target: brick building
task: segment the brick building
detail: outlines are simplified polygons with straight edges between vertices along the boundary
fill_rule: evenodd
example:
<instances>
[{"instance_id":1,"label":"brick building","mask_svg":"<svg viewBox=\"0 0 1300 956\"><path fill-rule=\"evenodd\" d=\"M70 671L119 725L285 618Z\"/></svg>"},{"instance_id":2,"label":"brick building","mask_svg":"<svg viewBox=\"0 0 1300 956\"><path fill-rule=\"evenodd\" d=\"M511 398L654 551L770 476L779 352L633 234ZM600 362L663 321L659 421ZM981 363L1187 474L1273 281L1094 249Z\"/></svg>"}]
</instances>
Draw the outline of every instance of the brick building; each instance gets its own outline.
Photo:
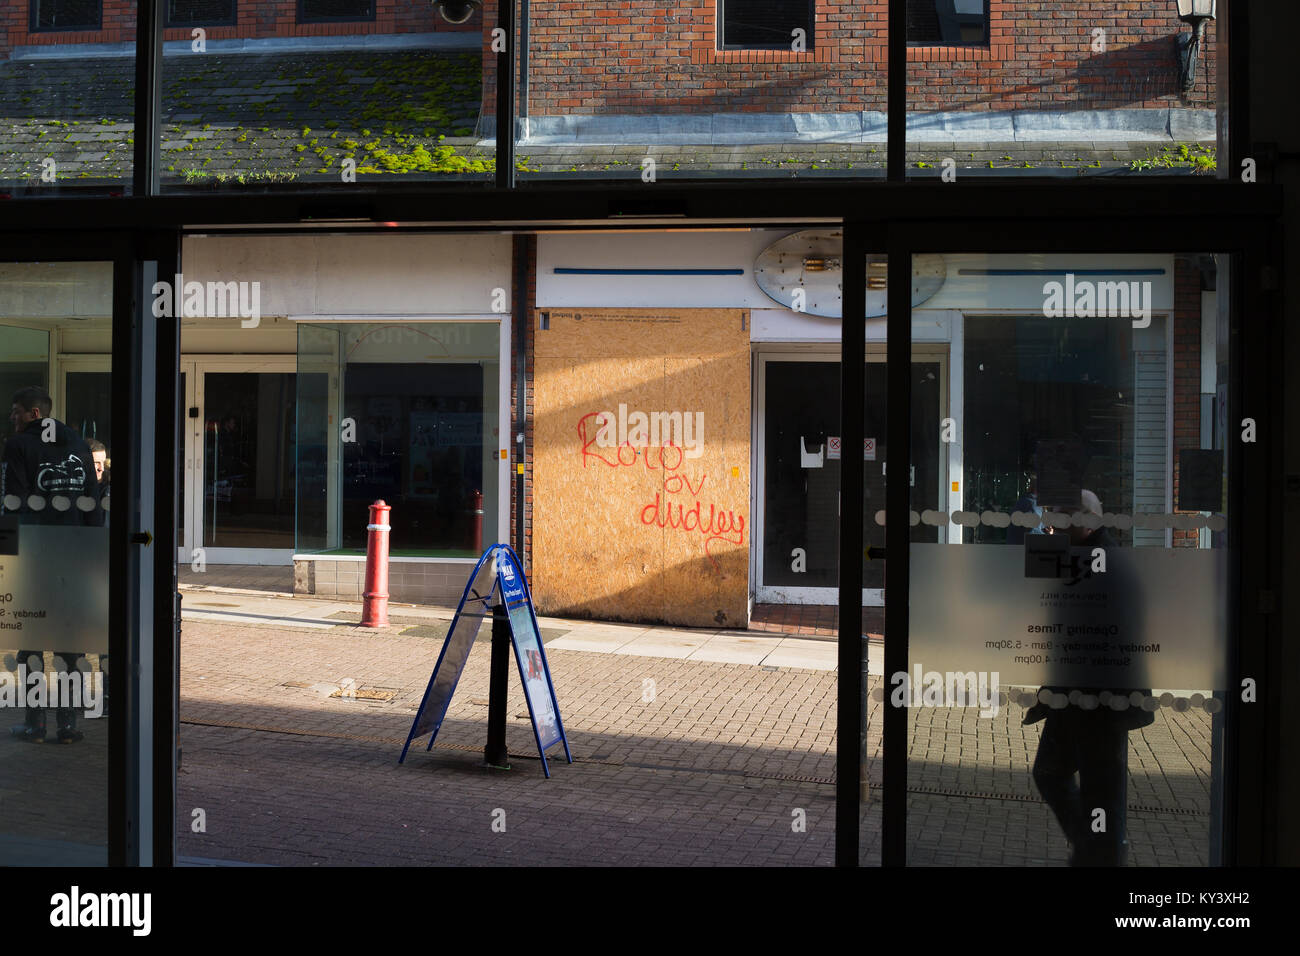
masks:
<instances>
[{"instance_id":1,"label":"brick building","mask_svg":"<svg viewBox=\"0 0 1300 956\"><path fill-rule=\"evenodd\" d=\"M481 30L477 15L462 24L452 24L437 16L433 5L401 3L389 0L164 0L166 22L164 42L191 43L196 28L202 28L208 41L287 39L310 37L357 37ZM87 55L135 42L136 3L119 0L12 0L0 7L0 59L41 52L41 48L83 46Z\"/></svg>"},{"instance_id":2,"label":"brick building","mask_svg":"<svg viewBox=\"0 0 1300 956\"><path fill-rule=\"evenodd\" d=\"M799 0L745 5L706 0L667 5L650 0L597 0L591 3L534 4L526 27L529 56L528 115L725 112L836 113L885 110L888 0ZM1182 29L1171 4L1122 4L1093 0L1064 4L1027 0L979 0L966 6L979 11L964 32L943 28L935 9L953 9L953 0L909 0L908 110L1097 110L1157 108L1212 108L1216 94L1215 32L1211 24L1202 69L1209 81L1186 94L1179 89L1175 37ZM495 22L495 0L486 0L485 23Z\"/></svg>"},{"instance_id":3,"label":"brick building","mask_svg":"<svg viewBox=\"0 0 1300 956\"><path fill-rule=\"evenodd\" d=\"M517 163L522 177L576 172L636 175L649 155L667 177L722 171L780 175L849 170L869 176L883 173L886 149L886 0L655 3L651 0L599 0L593 3L533 3L517 23L519 61ZM433 4L400 7L387 0L170 0L163 69L165 179L201 183L244 177L335 180L346 160L355 160L359 175L486 176L496 162L494 0L485 0L460 24L450 23ZM1109 173L1153 168L1211 172L1218 146L1219 50L1212 20L1189 88L1180 79L1180 38L1188 35L1171 4L1125 5L1083 0L1067 8L1028 0L908 0L908 166L921 171L950 160L966 171L1051 170L1056 174ZM39 181L45 159L57 161L60 179L122 179L129 152L133 6L112 0L7 0L0 9L0 92L15 108L0 161L0 181Z\"/></svg>"}]
</instances>

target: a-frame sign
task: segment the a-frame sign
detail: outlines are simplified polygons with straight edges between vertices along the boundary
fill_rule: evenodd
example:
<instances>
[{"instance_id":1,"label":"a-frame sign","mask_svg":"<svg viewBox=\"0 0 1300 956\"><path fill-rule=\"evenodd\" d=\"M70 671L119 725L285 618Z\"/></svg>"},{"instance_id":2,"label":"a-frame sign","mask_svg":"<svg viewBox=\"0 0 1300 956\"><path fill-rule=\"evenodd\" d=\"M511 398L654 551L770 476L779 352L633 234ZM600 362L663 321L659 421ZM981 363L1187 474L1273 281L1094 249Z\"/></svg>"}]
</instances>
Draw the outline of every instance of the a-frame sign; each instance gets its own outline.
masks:
<instances>
[{"instance_id":1,"label":"a-frame sign","mask_svg":"<svg viewBox=\"0 0 1300 956\"><path fill-rule=\"evenodd\" d=\"M503 604L509 621L511 639L545 776L550 777L546 751L557 743L563 743L567 762L572 762L527 582L514 551L506 544L494 544L482 555L469 579L398 763L403 763L412 742L427 733L431 735L426 750L431 750L484 618L491 619L493 606Z\"/></svg>"}]
</instances>

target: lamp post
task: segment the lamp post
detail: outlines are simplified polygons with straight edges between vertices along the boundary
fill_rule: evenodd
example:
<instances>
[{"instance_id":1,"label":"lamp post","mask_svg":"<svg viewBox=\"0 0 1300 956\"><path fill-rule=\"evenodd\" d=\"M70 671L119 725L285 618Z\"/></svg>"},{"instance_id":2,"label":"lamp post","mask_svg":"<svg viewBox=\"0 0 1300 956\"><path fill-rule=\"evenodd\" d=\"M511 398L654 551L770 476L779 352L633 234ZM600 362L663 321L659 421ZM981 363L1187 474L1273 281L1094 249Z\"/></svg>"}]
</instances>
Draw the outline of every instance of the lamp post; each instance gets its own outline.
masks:
<instances>
[{"instance_id":1,"label":"lamp post","mask_svg":"<svg viewBox=\"0 0 1300 956\"><path fill-rule=\"evenodd\" d=\"M1178 37L1178 50L1181 88L1183 92L1189 92L1195 85L1197 61L1208 21L1216 18L1217 0L1175 0L1179 19L1192 25L1193 29L1192 33L1180 33Z\"/></svg>"},{"instance_id":2,"label":"lamp post","mask_svg":"<svg viewBox=\"0 0 1300 956\"><path fill-rule=\"evenodd\" d=\"M452 24L464 24L482 4L481 0L434 0L434 5L443 19Z\"/></svg>"}]
</instances>

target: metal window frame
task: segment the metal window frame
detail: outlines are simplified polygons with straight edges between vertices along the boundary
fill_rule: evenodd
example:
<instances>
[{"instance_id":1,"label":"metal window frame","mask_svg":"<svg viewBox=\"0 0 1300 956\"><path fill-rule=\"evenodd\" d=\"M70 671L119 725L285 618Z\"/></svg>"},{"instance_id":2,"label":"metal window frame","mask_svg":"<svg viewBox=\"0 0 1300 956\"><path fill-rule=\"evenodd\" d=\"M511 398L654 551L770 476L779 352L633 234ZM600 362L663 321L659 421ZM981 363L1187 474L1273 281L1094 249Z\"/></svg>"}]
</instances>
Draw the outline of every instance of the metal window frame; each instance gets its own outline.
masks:
<instances>
[{"instance_id":1,"label":"metal window frame","mask_svg":"<svg viewBox=\"0 0 1300 956\"><path fill-rule=\"evenodd\" d=\"M179 682L164 677L178 674L179 601L174 560L144 560L145 552L174 559L176 526L175 473L169 469L142 471L138 465L143 445L152 459L174 456L180 423L174 385L178 380L179 322L155 322L152 346L147 355L140 345L149 300L141 264L152 260L162 272L174 271L179 262L179 232L109 232L87 235L0 232L0 262L110 262L112 266L112 388L114 511L109 544L108 652L112 660L107 689L115 703L109 727L107 786L107 844L109 865L172 865L174 861L175 801ZM140 667L142 648L152 662L153 693L142 701L135 673ZM153 715L146 735L128 724L142 711ZM156 413L140 419L143 395L157 395ZM138 501L149 500L153 513L147 524L139 521ZM141 569L152 565L151 578L141 582ZM142 621L151 640L140 642ZM132 538L141 533L149 534L149 543Z\"/></svg>"}]
</instances>

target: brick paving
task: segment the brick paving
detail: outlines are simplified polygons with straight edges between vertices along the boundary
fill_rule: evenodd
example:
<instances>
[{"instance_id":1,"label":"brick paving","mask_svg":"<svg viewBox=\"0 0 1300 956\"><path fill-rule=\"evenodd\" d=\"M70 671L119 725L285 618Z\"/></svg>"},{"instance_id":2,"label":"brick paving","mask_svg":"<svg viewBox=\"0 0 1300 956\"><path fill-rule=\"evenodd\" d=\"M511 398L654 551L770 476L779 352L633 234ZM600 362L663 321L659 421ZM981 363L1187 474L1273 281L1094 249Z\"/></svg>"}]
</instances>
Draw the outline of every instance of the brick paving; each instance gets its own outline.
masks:
<instances>
[{"instance_id":1,"label":"brick paving","mask_svg":"<svg viewBox=\"0 0 1300 956\"><path fill-rule=\"evenodd\" d=\"M835 672L549 649L548 656L576 764L552 760L552 780L543 779L519 687L510 686L507 739L514 769L504 773L480 767L486 725L489 642L476 643L433 752L415 746L404 767L395 762L442 642L418 629L373 633L343 625L315 631L190 621L184 627L182 659L182 769L179 781L179 851L186 858L303 865L382 863L510 864L823 865L833 860ZM913 711L909 760L909 859L917 865L1060 865L1066 846L1029 776L1041 725L1021 726L1019 706L1004 706L993 719L980 719L972 708ZM1134 865L1206 865L1208 840L1209 716L1161 709L1154 725L1130 736L1129 831ZM861 812L862 863L879 863L880 703L869 701L866 748L869 797ZM329 697L345 677L390 699L368 702ZM192 810L206 810L207 832L191 832ZM803 809L806 831L792 829L793 812ZM505 811L505 833L491 827L497 809Z\"/></svg>"},{"instance_id":2,"label":"brick paving","mask_svg":"<svg viewBox=\"0 0 1300 956\"><path fill-rule=\"evenodd\" d=\"M826 865L833 861L835 671L583 651L556 646L593 622L544 622L543 633L575 764L552 755L552 780L542 776L522 698L512 672L507 711L511 772L483 770L489 641L480 634L434 750L417 743L404 766L395 764L447 627L437 609L394 609L392 629L375 633L354 628L355 613L325 609L316 630L270 614L257 623L186 621L183 628L181 701L183 762L178 781L178 853L189 860L311 865L420 863L495 864ZM1062 865L1066 845L1029 776L1042 725L1022 726L1019 705L1006 705L990 720L971 709L922 709L910 713L907 845L913 865ZM107 720L80 720L85 740L68 746L0 742L0 863L102 862L104 855ZM1133 865L1207 865L1209 836L1210 718L1202 710L1160 709L1154 725L1130 735L1128 823ZM880 677L868 678L865 802L860 813L861 863L879 864L882 698ZM349 677L365 701L331 697ZM222 600L263 606L277 601L231 593ZM206 833L191 830L195 807L206 813ZM0 666L11 672L17 664L12 650L0 652ZM497 809L505 811L505 833L492 829ZM801 809L805 830L791 827Z\"/></svg>"}]
</instances>

